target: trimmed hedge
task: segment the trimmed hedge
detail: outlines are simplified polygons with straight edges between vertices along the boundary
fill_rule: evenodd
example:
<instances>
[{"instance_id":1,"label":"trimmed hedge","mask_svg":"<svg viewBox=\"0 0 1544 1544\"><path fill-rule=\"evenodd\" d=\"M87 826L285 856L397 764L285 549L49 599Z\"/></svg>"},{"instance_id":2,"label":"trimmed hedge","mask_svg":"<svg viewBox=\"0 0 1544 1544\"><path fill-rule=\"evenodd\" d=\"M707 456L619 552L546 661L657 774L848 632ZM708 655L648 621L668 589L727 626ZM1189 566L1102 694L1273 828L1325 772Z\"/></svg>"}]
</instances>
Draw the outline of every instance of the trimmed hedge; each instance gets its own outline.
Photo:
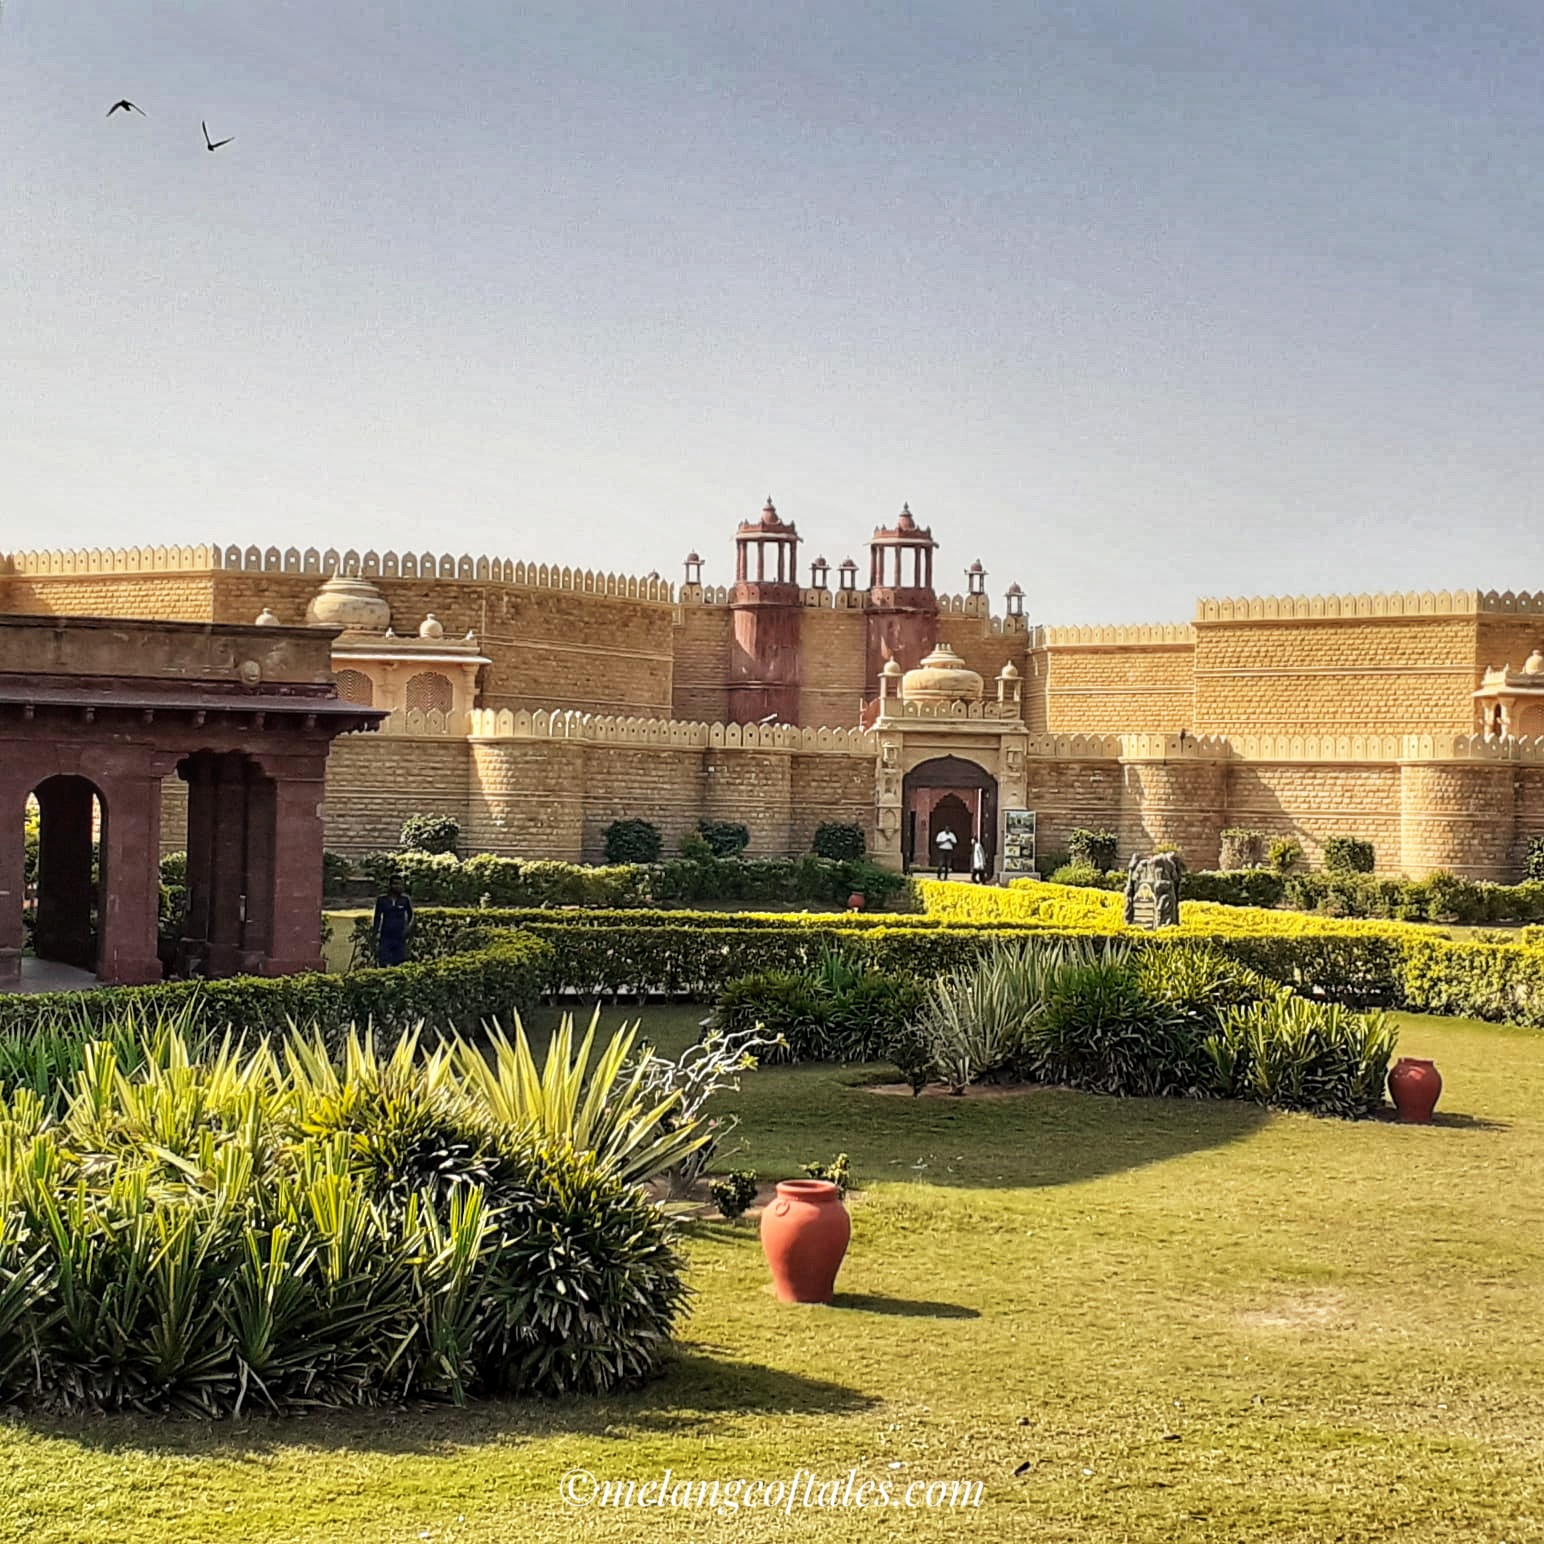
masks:
<instances>
[{"instance_id":1,"label":"trimmed hedge","mask_svg":"<svg viewBox=\"0 0 1544 1544\"><path fill-rule=\"evenodd\" d=\"M1158 932L1125 929L1120 918L1120 896L1026 881L1005 889L918 880L914 889L933 915L893 920L852 914L738 914L673 912L419 912L413 947L423 955L470 949L513 924L551 946L540 971L543 991L591 997L661 993L714 1001L732 980L761 971L811 971L835 944L853 965L924 980L974 961L1004 935L1124 940L1140 951L1196 941L1308 996L1359 1006L1376 1006L1544 1026L1544 948L1455 940L1415 925L1341 920L1189 902L1182 908L1183 926Z\"/></svg>"},{"instance_id":2,"label":"trimmed hedge","mask_svg":"<svg viewBox=\"0 0 1544 1544\"><path fill-rule=\"evenodd\" d=\"M859 860L838 861L807 855L796 858L681 857L654 864L579 865L547 860L524 860L481 855L462 861L452 856L393 851L370 854L360 861L362 870L382 889L395 876L420 905L519 907L555 906L630 907L715 900L750 902L794 901L844 903L854 890L865 894L871 906L879 906L907 890L905 878Z\"/></svg>"},{"instance_id":3,"label":"trimmed hedge","mask_svg":"<svg viewBox=\"0 0 1544 1544\"><path fill-rule=\"evenodd\" d=\"M379 1034L399 1035L422 1023L434 1031L475 1031L494 1018L503 1021L534 1006L552 975L555 961L551 947L528 934L507 930L495 936L486 931L436 955L398 967L361 969L342 974L308 973L277 977L238 977L78 992L0 995L0 1032L32 1030L65 1020L87 1028L110 1023L126 1011L150 1017L175 1014L188 1030L221 1030L229 1025L244 1033L283 1034L295 1023L313 1024L331 1046L341 1044L351 1026L373 1024Z\"/></svg>"}]
</instances>

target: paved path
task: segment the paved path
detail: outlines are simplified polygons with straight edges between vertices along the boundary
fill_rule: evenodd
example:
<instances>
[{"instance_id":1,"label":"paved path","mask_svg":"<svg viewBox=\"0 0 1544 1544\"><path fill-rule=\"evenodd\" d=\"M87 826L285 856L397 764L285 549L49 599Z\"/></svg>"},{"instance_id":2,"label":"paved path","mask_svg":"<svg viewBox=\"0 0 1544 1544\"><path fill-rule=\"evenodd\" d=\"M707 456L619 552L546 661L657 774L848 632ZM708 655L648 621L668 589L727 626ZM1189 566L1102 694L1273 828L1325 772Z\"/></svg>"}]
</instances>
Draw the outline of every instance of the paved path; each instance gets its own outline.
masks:
<instances>
[{"instance_id":1,"label":"paved path","mask_svg":"<svg viewBox=\"0 0 1544 1544\"><path fill-rule=\"evenodd\" d=\"M53 961L24 957L21 962L21 977L18 984L0 985L0 992L29 993L82 990L97 986L96 976L90 972Z\"/></svg>"}]
</instances>

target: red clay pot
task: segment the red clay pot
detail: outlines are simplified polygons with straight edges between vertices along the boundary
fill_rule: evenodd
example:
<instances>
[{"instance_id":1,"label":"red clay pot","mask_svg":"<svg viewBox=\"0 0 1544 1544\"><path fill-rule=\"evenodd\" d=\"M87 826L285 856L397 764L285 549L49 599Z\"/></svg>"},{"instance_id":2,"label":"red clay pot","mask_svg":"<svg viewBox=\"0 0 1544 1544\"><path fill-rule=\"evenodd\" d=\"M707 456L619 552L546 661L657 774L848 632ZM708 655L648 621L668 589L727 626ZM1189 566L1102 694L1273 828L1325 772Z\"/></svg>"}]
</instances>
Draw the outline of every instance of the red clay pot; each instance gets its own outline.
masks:
<instances>
[{"instance_id":1,"label":"red clay pot","mask_svg":"<svg viewBox=\"0 0 1544 1544\"><path fill-rule=\"evenodd\" d=\"M855 911L860 911L864 908L865 902L865 898L863 894L859 892L854 892L849 895L847 903L847 909Z\"/></svg>"},{"instance_id":2,"label":"red clay pot","mask_svg":"<svg viewBox=\"0 0 1544 1544\"><path fill-rule=\"evenodd\" d=\"M1388 1088L1401 1121L1412 1123L1429 1123L1443 1086L1441 1075L1431 1060L1412 1058L1400 1058L1388 1074Z\"/></svg>"},{"instance_id":3,"label":"red clay pot","mask_svg":"<svg viewBox=\"0 0 1544 1544\"><path fill-rule=\"evenodd\" d=\"M772 1275L776 1297L783 1301L801 1303L829 1303L833 1297L835 1279L850 1240L851 1223L835 1183L819 1180L798 1180L778 1183L774 1200L761 1213L760 1234L764 1253Z\"/></svg>"}]
</instances>

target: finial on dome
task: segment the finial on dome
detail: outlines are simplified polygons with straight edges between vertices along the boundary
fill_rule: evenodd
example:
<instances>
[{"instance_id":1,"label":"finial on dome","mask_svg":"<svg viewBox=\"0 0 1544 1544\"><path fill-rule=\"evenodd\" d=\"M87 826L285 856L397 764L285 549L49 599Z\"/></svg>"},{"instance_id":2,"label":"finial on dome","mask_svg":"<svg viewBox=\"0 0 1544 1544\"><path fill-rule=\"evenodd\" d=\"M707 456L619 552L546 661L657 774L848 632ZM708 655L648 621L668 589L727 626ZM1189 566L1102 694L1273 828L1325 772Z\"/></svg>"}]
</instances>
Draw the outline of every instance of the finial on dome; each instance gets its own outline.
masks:
<instances>
[{"instance_id":1,"label":"finial on dome","mask_svg":"<svg viewBox=\"0 0 1544 1544\"><path fill-rule=\"evenodd\" d=\"M909 502L905 502L897 522L897 530L910 531L916 529L916 524L909 507Z\"/></svg>"},{"instance_id":2,"label":"finial on dome","mask_svg":"<svg viewBox=\"0 0 1544 1544\"><path fill-rule=\"evenodd\" d=\"M264 627L271 627L281 625L279 618L268 608L264 607L256 618L254 625Z\"/></svg>"},{"instance_id":3,"label":"finial on dome","mask_svg":"<svg viewBox=\"0 0 1544 1544\"><path fill-rule=\"evenodd\" d=\"M439 639L444 637L444 628L433 613L429 613L421 624L419 630L419 636L423 639Z\"/></svg>"}]
</instances>

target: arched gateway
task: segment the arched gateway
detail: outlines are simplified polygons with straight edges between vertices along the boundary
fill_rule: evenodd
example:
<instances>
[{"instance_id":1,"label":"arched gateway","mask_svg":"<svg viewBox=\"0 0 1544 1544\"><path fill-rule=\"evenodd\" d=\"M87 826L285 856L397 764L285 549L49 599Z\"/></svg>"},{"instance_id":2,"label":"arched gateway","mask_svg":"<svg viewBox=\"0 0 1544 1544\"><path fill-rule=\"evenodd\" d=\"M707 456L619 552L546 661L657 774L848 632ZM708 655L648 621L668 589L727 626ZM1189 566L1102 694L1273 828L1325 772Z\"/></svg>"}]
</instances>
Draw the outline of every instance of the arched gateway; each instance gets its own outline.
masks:
<instances>
[{"instance_id":1,"label":"arched gateway","mask_svg":"<svg viewBox=\"0 0 1544 1544\"><path fill-rule=\"evenodd\" d=\"M957 837L949 863L951 872L969 872L973 842L980 839L986 851L988 872L994 871L997 847L998 780L977 762L953 754L926 759L906 774L903 781L904 804L902 853L905 869L935 867L938 861L937 834L946 828Z\"/></svg>"},{"instance_id":2,"label":"arched gateway","mask_svg":"<svg viewBox=\"0 0 1544 1544\"><path fill-rule=\"evenodd\" d=\"M20 980L27 892L25 821L29 796L38 801L39 843L33 938L37 956L93 970L103 983L150 983L163 975L157 932L162 782L176 771L189 783L189 925L181 965L205 973L280 973L319 966L323 782L330 743L339 732L375 727L382 712L338 700L329 662L335 629L42 617L0 616L0 987Z\"/></svg>"}]
</instances>

